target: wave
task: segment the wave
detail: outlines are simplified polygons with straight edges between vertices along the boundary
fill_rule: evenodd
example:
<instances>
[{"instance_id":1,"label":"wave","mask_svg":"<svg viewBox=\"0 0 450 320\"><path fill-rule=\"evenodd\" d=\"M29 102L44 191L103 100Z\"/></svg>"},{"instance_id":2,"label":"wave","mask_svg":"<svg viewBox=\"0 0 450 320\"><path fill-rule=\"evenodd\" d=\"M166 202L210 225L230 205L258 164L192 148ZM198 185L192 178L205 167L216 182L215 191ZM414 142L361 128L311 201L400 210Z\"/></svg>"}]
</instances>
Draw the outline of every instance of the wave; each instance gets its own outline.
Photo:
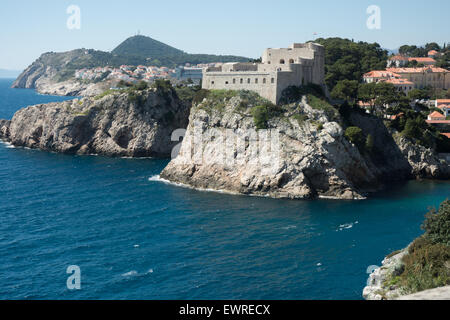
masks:
<instances>
[{"instance_id":1,"label":"wave","mask_svg":"<svg viewBox=\"0 0 450 320\"><path fill-rule=\"evenodd\" d=\"M154 273L154 272L153 268L151 268L144 273L140 273L135 270L132 270L128 272L121 275L123 277L129 278L132 277L139 277Z\"/></svg>"},{"instance_id":2,"label":"wave","mask_svg":"<svg viewBox=\"0 0 450 320\"><path fill-rule=\"evenodd\" d=\"M161 178L160 175L151 176L148 180L152 182L160 182L165 184L184 188L198 191L203 192L217 193L224 194L239 196L248 196L260 198L268 198L271 196L267 195L246 195L236 192L231 192L233 191L219 189L219 190L207 188L194 187L186 184L175 182L174 182Z\"/></svg>"},{"instance_id":3,"label":"wave","mask_svg":"<svg viewBox=\"0 0 450 320\"><path fill-rule=\"evenodd\" d=\"M354 227L354 225L359 224L359 221L356 221L352 223L347 223L339 225L338 229L335 231L342 231L348 229L350 229Z\"/></svg>"}]
</instances>

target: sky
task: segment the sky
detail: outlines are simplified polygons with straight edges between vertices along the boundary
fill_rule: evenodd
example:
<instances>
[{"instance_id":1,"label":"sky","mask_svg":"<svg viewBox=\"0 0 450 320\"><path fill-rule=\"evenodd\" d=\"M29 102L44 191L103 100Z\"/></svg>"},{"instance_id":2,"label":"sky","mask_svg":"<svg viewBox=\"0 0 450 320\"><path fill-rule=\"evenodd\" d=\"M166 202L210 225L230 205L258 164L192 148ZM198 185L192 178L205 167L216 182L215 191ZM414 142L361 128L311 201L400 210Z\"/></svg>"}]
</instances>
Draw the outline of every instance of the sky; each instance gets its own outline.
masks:
<instances>
[{"instance_id":1,"label":"sky","mask_svg":"<svg viewBox=\"0 0 450 320\"><path fill-rule=\"evenodd\" d=\"M287 47L294 42L303 42L320 37L339 37L369 42L377 42L384 48L395 49L404 44L424 45L429 42L436 42L442 45L450 40L450 0L343 0L339 1L333 0L279 0L275 1L259 0L165 0L128 0L124 1L108 0L52 0L24 0L18 1L2 0L0 7L0 69L23 70L43 53L51 51L59 52L82 48L110 51L127 38L138 33L148 36L190 53L228 54L259 58L265 48ZM67 20L73 15L66 12L70 5L76 5L80 10L80 29L67 28ZM368 28L367 20L373 17L373 11L368 14L367 10L372 4L380 9L380 28Z\"/></svg>"}]
</instances>

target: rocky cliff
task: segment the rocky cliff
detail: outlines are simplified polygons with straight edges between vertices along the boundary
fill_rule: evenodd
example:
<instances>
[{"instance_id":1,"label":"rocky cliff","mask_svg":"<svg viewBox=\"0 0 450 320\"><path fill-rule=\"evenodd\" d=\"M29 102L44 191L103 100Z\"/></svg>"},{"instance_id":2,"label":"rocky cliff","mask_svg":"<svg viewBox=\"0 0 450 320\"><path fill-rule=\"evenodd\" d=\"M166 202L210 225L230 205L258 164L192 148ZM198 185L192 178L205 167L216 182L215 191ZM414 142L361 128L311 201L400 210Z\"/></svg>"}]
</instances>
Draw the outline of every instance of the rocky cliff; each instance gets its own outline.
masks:
<instances>
[{"instance_id":1,"label":"rocky cliff","mask_svg":"<svg viewBox=\"0 0 450 320\"><path fill-rule=\"evenodd\" d=\"M363 199L368 193L381 189L387 181L408 179L416 177L443 178L450 178L450 166L446 163L442 163L432 151L419 147L400 137L395 138L378 118L356 113L352 113L347 120L364 128L365 133L374 136L374 146L371 152L361 151L344 136L343 119L334 108L315 102L313 106L304 96L303 101L284 106L279 110L262 112L266 117L265 129L254 131L260 123L261 102L239 94L232 97L206 99L192 109L186 134L178 157L172 160L161 174L161 178L199 189L210 189L242 194L296 199L320 197L344 199ZM265 147L272 152L266 152Z\"/></svg>"},{"instance_id":2,"label":"rocky cliff","mask_svg":"<svg viewBox=\"0 0 450 320\"><path fill-rule=\"evenodd\" d=\"M179 100L175 94L158 89L148 89L143 91L112 92L102 97L77 99L63 102L32 106L18 111L11 121L5 120L0 120L0 137L14 145L72 154L95 154L111 156L148 157L169 157L175 143L171 141L171 135L174 130L186 127L189 110L189 106Z\"/></svg>"},{"instance_id":3,"label":"rocky cliff","mask_svg":"<svg viewBox=\"0 0 450 320\"><path fill-rule=\"evenodd\" d=\"M83 83L78 81L73 78L75 70L90 66L96 67L101 65L102 61L100 57L109 53L103 53L98 51L79 49L73 51L58 53L51 52L43 54L26 69L20 74L13 84L11 88L26 88L35 89L42 94L47 94L69 96L94 96L99 94L110 87L108 83Z\"/></svg>"}]
</instances>

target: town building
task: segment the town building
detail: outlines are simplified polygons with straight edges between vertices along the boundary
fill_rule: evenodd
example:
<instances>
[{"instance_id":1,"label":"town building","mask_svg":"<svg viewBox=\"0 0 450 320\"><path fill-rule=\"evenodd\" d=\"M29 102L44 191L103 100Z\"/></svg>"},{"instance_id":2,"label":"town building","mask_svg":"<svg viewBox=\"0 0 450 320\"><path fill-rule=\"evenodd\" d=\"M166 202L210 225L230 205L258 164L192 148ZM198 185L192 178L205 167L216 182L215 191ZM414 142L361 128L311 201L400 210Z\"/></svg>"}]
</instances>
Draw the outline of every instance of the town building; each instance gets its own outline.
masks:
<instances>
[{"instance_id":1,"label":"town building","mask_svg":"<svg viewBox=\"0 0 450 320\"><path fill-rule=\"evenodd\" d=\"M290 86L299 86L311 83L324 86L324 68L325 50L322 45L314 43L294 43L288 48L266 49L263 54L261 63L226 63L218 67L208 67L203 70L203 75L202 88L209 89L250 90L255 92L274 103L278 103L284 90Z\"/></svg>"},{"instance_id":2,"label":"town building","mask_svg":"<svg viewBox=\"0 0 450 320\"><path fill-rule=\"evenodd\" d=\"M450 89L450 72L446 69L434 67L421 67L419 68L388 68L387 71L394 73L398 75L402 78L410 81L414 83L414 88L418 88L421 89L429 86L430 87L438 89Z\"/></svg>"},{"instance_id":3,"label":"town building","mask_svg":"<svg viewBox=\"0 0 450 320\"><path fill-rule=\"evenodd\" d=\"M194 83L199 84L201 81L203 77L203 68L195 67L185 67L181 66L176 68L174 74L173 72L172 77L180 81L192 80Z\"/></svg>"},{"instance_id":4,"label":"town building","mask_svg":"<svg viewBox=\"0 0 450 320\"><path fill-rule=\"evenodd\" d=\"M387 67L390 68L394 67L398 68L407 66L409 62L415 61L419 64L423 64L425 66L433 66L436 64L436 60L434 60L432 56L426 57L408 57L401 55L396 55L391 57L390 57L387 62Z\"/></svg>"},{"instance_id":5,"label":"town building","mask_svg":"<svg viewBox=\"0 0 450 320\"><path fill-rule=\"evenodd\" d=\"M450 116L450 99L437 99L435 103L435 107L441 110L445 116L446 117Z\"/></svg>"},{"instance_id":6,"label":"town building","mask_svg":"<svg viewBox=\"0 0 450 320\"><path fill-rule=\"evenodd\" d=\"M446 120L446 117L442 114L436 111L432 112L432 113L428 115L428 120L431 121L439 121Z\"/></svg>"}]
</instances>

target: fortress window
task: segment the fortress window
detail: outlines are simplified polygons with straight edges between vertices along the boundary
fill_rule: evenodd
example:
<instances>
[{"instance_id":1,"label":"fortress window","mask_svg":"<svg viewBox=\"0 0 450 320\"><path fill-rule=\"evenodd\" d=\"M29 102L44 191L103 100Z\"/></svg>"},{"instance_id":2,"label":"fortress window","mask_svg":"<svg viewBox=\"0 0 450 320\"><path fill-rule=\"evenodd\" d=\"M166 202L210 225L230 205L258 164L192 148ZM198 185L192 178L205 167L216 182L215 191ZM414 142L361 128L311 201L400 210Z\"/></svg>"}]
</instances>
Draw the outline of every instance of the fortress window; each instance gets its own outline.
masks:
<instances>
[{"instance_id":1,"label":"fortress window","mask_svg":"<svg viewBox=\"0 0 450 320\"><path fill-rule=\"evenodd\" d=\"M211 84L214 85L214 81L211 81Z\"/></svg>"},{"instance_id":2,"label":"fortress window","mask_svg":"<svg viewBox=\"0 0 450 320\"><path fill-rule=\"evenodd\" d=\"M292 60L291 58L289 61L290 64L293 64L294 62L293 58Z\"/></svg>"},{"instance_id":3,"label":"fortress window","mask_svg":"<svg viewBox=\"0 0 450 320\"><path fill-rule=\"evenodd\" d=\"M258 79L256 78L255 80L255 84L258 84Z\"/></svg>"},{"instance_id":4,"label":"fortress window","mask_svg":"<svg viewBox=\"0 0 450 320\"><path fill-rule=\"evenodd\" d=\"M266 78L263 78L263 84L266 84Z\"/></svg>"},{"instance_id":5,"label":"fortress window","mask_svg":"<svg viewBox=\"0 0 450 320\"><path fill-rule=\"evenodd\" d=\"M273 78L271 78L271 83L273 84L275 79Z\"/></svg>"},{"instance_id":6,"label":"fortress window","mask_svg":"<svg viewBox=\"0 0 450 320\"><path fill-rule=\"evenodd\" d=\"M240 82L242 85L243 83L243 79L241 77Z\"/></svg>"},{"instance_id":7,"label":"fortress window","mask_svg":"<svg viewBox=\"0 0 450 320\"><path fill-rule=\"evenodd\" d=\"M249 78L248 77L247 83L250 84L251 83L251 79Z\"/></svg>"},{"instance_id":8,"label":"fortress window","mask_svg":"<svg viewBox=\"0 0 450 320\"><path fill-rule=\"evenodd\" d=\"M285 60L283 59L281 59L280 62L280 64L285 64Z\"/></svg>"},{"instance_id":9,"label":"fortress window","mask_svg":"<svg viewBox=\"0 0 450 320\"><path fill-rule=\"evenodd\" d=\"M227 85L230 83L227 81L224 83Z\"/></svg>"},{"instance_id":10,"label":"fortress window","mask_svg":"<svg viewBox=\"0 0 450 320\"><path fill-rule=\"evenodd\" d=\"M237 83L236 82L236 79L233 79L233 84Z\"/></svg>"}]
</instances>

